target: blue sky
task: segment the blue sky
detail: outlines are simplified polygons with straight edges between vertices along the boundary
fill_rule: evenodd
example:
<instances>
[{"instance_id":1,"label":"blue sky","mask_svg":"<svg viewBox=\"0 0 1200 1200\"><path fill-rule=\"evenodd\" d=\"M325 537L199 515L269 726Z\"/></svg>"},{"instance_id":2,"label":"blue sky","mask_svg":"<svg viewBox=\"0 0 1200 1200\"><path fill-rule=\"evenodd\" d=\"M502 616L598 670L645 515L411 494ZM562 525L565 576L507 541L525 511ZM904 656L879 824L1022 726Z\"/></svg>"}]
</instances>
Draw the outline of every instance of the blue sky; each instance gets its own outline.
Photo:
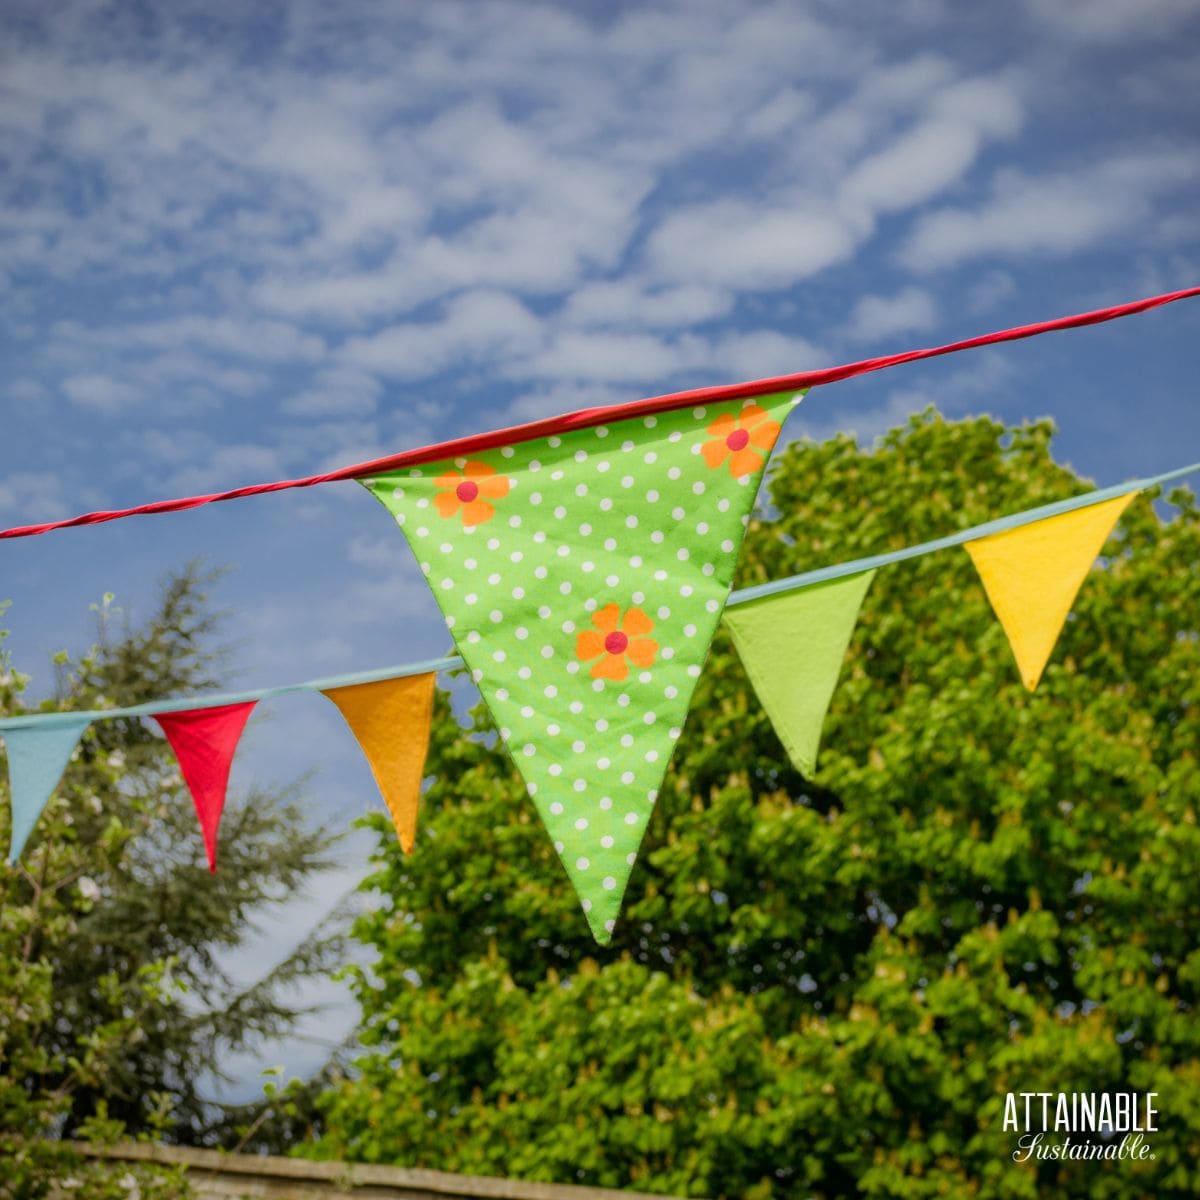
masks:
<instances>
[{"instance_id":1,"label":"blue sky","mask_svg":"<svg viewBox=\"0 0 1200 1200\"><path fill-rule=\"evenodd\" d=\"M0 15L0 385L4 418L0 521L5 526L328 469L421 444L599 403L816 367L1119 302L1200 282L1200 12L1191 0L1024 0L1001 6L913 0L872 3L514 3L124 2L6 0ZM194 555L235 568L220 590L238 646L230 685L269 685L437 655L449 648L445 630L398 530L361 488L349 483L0 544L12 648L38 691L50 688L49 652L85 641L88 604L109 590L135 614L149 610L156 579ZM932 401L948 414L1056 418L1059 457L1103 485L1196 459L1200 424L1195 388L1200 301L1125 321L890 371L813 392L789 425L789 435L855 430L868 439ZM234 786L312 773L312 810L340 825L376 803L369 776L332 708L315 696L265 705L235 766ZM366 867L360 838L336 879L266 928L247 964L285 945ZM300 1071L317 1050L295 1044L265 1054Z\"/></svg>"}]
</instances>

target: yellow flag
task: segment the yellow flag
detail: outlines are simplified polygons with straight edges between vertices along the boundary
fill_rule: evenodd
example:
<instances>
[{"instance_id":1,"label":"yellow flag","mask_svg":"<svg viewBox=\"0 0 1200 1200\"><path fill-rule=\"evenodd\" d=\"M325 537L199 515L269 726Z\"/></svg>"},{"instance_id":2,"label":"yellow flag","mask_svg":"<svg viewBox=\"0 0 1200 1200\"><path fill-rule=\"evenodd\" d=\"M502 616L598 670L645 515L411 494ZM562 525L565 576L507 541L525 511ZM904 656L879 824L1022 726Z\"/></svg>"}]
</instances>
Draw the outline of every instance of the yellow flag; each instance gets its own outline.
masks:
<instances>
[{"instance_id":1,"label":"yellow flag","mask_svg":"<svg viewBox=\"0 0 1200 1200\"><path fill-rule=\"evenodd\" d=\"M989 599L1009 639L1024 684L1031 692L1036 687L1080 586L1120 516L1137 492L1131 493L970 542L965 545L979 573Z\"/></svg>"},{"instance_id":2,"label":"yellow flag","mask_svg":"<svg viewBox=\"0 0 1200 1200\"><path fill-rule=\"evenodd\" d=\"M324 693L339 709L362 749L389 810L404 853L411 853L415 839L418 804L429 738L435 675L425 674L329 689Z\"/></svg>"}]
</instances>

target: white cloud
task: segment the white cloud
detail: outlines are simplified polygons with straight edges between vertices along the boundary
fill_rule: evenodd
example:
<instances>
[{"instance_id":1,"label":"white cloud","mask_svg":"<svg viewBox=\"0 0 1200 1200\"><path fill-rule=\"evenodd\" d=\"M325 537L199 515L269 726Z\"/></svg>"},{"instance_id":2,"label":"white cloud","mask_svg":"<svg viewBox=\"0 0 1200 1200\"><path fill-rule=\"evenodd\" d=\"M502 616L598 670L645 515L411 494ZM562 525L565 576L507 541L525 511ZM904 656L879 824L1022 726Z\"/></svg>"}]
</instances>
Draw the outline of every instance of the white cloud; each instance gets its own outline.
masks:
<instances>
[{"instance_id":1,"label":"white cloud","mask_svg":"<svg viewBox=\"0 0 1200 1200\"><path fill-rule=\"evenodd\" d=\"M686 372L692 379L711 378L727 382L792 373L825 364L822 353L806 339L768 329L729 333L709 338L688 334L674 336L627 332L562 332L542 352L514 364L510 372L514 378L556 379L594 385L626 384L654 389L656 395L669 389L665 382ZM536 404L526 400L526 410L543 416L541 395L565 395L561 390L538 394ZM591 403L577 398L581 393L576 392L566 411Z\"/></svg>"},{"instance_id":2,"label":"white cloud","mask_svg":"<svg viewBox=\"0 0 1200 1200\"><path fill-rule=\"evenodd\" d=\"M11 400L24 408L34 407L43 409L48 407L52 395L42 382L29 378L19 378L4 382L4 394Z\"/></svg>"},{"instance_id":3,"label":"white cloud","mask_svg":"<svg viewBox=\"0 0 1200 1200\"><path fill-rule=\"evenodd\" d=\"M814 112L815 103L812 96L792 86L783 86L756 109L748 115L742 123L742 130L745 136L770 140L778 137L797 127Z\"/></svg>"},{"instance_id":4,"label":"white cloud","mask_svg":"<svg viewBox=\"0 0 1200 1200\"><path fill-rule=\"evenodd\" d=\"M571 294L562 314L564 323L574 326L609 328L694 326L726 315L733 306L734 297L728 290L695 284L652 289L631 279L600 281L582 286Z\"/></svg>"},{"instance_id":5,"label":"white cloud","mask_svg":"<svg viewBox=\"0 0 1200 1200\"><path fill-rule=\"evenodd\" d=\"M283 412L302 417L321 417L371 414L376 410L382 386L374 374L354 367L331 367L320 370L307 389L286 396L281 405Z\"/></svg>"},{"instance_id":6,"label":"white cloud","mask_svg":"<svg viewBox=\"0 0 1200 1200\"><path fill-rule=\"evenodd\" d=\"M354 247L376 241L380 243L390 241L407 229L417 227L421 218L426 215L427 205L409 188L389 183L370 182L337 192L331 198L326 211L323 234L335 246Z\"/></svg>"},{"instance_id":7,"label":"white cloud","mask_svg":"<svg viewBox=\"0 0 1200 1200\"><path fill-rule=\"evenodd\" d=\"M1164 40L1175 36L1179 26L1196 19L1197 9L1194 0L1025 0L1025 9L1039 23L1053 30L1055 34L1071 41L1119 44L1144 40Z\"/></svg>"},{"instance_id":8,"label":"white cloud","mask_svg":"<svg viewBox=\"0 0 1200 1200\"><path fill-rule=\"evenodd\" d=\"M252 933L236 948L219 956L219 966L243 987L264 978L291 950L300 937L320 926L330 912L342 905L352 913L366 909L371 899L354 893L367 871L369 855L374 848L374 835L352 830L335 852L335 867L308 880L303 894L279 904L263 906L253 914ZM302 995L293 990L286 999L303 1007L317 1006L317 1011L298 1022L285 1038L267 1040L224 1058L220 1067L236 1081L228 1087L209 1082L209 1091L219 1098L233 1100L262 1097L262 1072L266 1064L283 1065L286 1077L303 1077L321 1067L337 1044L353 1030L360 1012L347 983L328 977L305 980ZM377 803L367 771L347 756L346 771L355 781L354 793L362 797L362 811L370 811ZM365 958L366 952L352 942L346 950L352 960ZM294 747L299 731L292 722L283 733ZM333 719L321 723L322 742L328 742ZM336 798L345 804L344 793Z\"/></svg>"},{"instance_id":9,"label":"white cloud","mask_svg":"<svg viewBox=\"0 0 1200 1200\"><path fill-rule=\"evenodd\" d=\"M928 331L936 325L938 314L933 296L926 290L913 286L909 286L892 295L866 295L855 303L846 335L853 341L869 342L899 334Z\"/></svg>"},{"instance_id":10,"label":"white cloud","mask_svg":"<svg viewBox=\"0 0 1200 1200\"><path fill-rule=\"evenodd\" d=\"M315 189L342 193L344 183L352 184L371 177L376 164L376 151L366 131L352 119L353 108L332 108L323 102L322 89L318 87L317 94L295 94L283 105L272 106L258 130L254 148L255 159L266 169L275 169L303 180Z\"/></svg>"},{"instance_id":11,"label":"white cloud","mask_svg":"<svg viewBox=\"0 0 1200 1200\"><path fill-rule=\"evenodd\" d=\"M872 213L882 213L909 208L937 194L959 178L975 158L979 145L979 134L968 123L940 118L924 122L881 151L860 162L846 180L843 190L844 200Z\"/></svg>"},{"instance_id":12,"label":"white cloud","mask_svg":"<svg viewBox=\"0 0 1200 1200\"><path fill-rule=\"evenodd\" d=\"M831 365L824 353L805 338L787 335L773 330L761 330L724 336L717 341L712 353L711 363L713 368L730 382L792 374Z\"/></svg>"},{"instance_id":13,"label":"white cloud","mask_svg":"<svg viewBox=\"0 0 1200 1200\"><path fill-rule=\"evenodd\" d=\"M700 356L698 339L687 342L674 341L651 334L567 331L557 335L545 349L511 366L508 374L519 379L547 378L632 383L649 379L662 379L695 362ZM689 346L694 347L692 354L687 353Z\"/></svg>"},{"instance_id":14,"label":"white cloud","mask_svg":"<svg viewBox=\"0 0 1200 1200\"><path fill-rule=\"evenodd\" d=\"M164 351L175 353L186 347L205 353L254 360L294 362L315 360L324 353L325 343L321 337L278 320L224 316L207 316L192 313L162 320L141 321L125 319L119 324L82 324L78 322L64 322L56 330L76 343L128 351Z\"/></svg>"},{"instance_id":15,"label":"white cloud","mask_svg":"<svg viewBox=\"0 0 1200 1200\"><path fill-rule=\"evenodd\" d=\"M0 512L11 515L11 519L23 524L58 519L69 513L62 477L56 472L13 471L9 468L0 482ZM79 504L83 498L72 489L72 503Z\"/></svg>"},{"instance_id":16,"label":"white cloud","mask_svg":"<svg viewBox=\"0 0 1200 1200\"><path fill-rule=\"evenodd\" d=\"M977 209L945 209L922 216L900 254L901 262L913 269L930 270L953 266L973 258L1006 255L1022 257L1034 254L1066 255L1122 232L1131 232L1153 212L1153 201L1161 194L1196 178L1200 170L1200 156L1191 151L1162 150L1127 154L1073 172L1039 176L1012 171L998 174L990 199Z\"/></svg>"},{"instance_id":17,"label":"white cloud","mask_svg":"<svg viewBox=\"0 0 1200 1200\"><path fill-rule=\"evenodd\" d=\"M1013 137L1021 126L1023 111L1016 76L956 79L944 60L928 56L868 76L853 97L805 124L794 155L804 159L803 182L758 201L726 198L701 204L667 215L647 240L648 267L672 282L696 281L747 291L782 290L850 259L876 231L880 216L917 207L963 179L988 143Z\"/></svg>"},{"instance_id":18,"label":"white cloud","mask_svg":"<svg viewBox=\"0 0 1200 1200\"><path fill-rule=\"evenodd\" d=\"M515 352L535 346L541 336L539 322L518 300L501 292L479 291L457 297L447 305L444 315L434 321L402 323L369 336L348 339L340 353L346 362L395 378L418 378L435 374L457 361L487 357L510 358Z\"/></svg>"},{"instance_id":19,"label":"white cloud","mask_svg":"<svg viewBox=\"0 0 1200 1200\"><path fill-rule=\"evenodd\" d=\"M334 273L323 279L298 277L291 273L268 274L253 287L253 300L271 311L305 317L319 316L323 319L355 325L363 318L387 312L401 303L404 273L399 267L385 266L384 268L345 274Z\"/></svg>"},{"instance_id":20,"label":"white cloud","mask_svg":"<svg viewBox=\"0 0 1200 1200\"><path fill-rule=\"evenodd\" d=\"M690 207L667 217L652 234L648 248L649 265L671 281L694 280L710 285L759 290L783 289L851 256L864 232L844 216L804 203L754 204L746 201L726 200Z\"/></svg>"},{"instance_id":21,"label":"white cloud","mask_svg":"<svg viewBox=\"0 0 1200 1200\"><path fill-rule=\"evenodd\" d=\"M124 382L102 374L89 373L69 376L62 383L62 389L71 401L78 406L108 415L116 414L127 408L141 403L143 398L137 389Z\"/></svg>"},{"instance_id":22,"label":"white cloud","mask_svg":"<svg viewBox=\"0 0 1200 1200\"><path fill-rule=\"evenodd\" d=\"M984 313L1016 293L1017 285L1011 273L997 269L986 273L969 286L965 301L967 309L973 313Z\"/></svg>"},{"instance_id":23,"label":"white cloud","mask_svg":"<svg viewBox=\"0 0 1200 1200\"><path fill-rule=\"evenodd\" d=\"M962 179L988 140L1012 138L1021 126L1022 110L1012 81L981 78L952 83L938 90L928 100L926 115L885 147L856 164L842 187L843 199L876 215L915 207Z\"/></svg>"},{"instance_id":24,"label":"white cloud","mask_svg":"<svg viewBox=\"0 0 1200 1200\"><path fill-rule=\"evenodd\" d=\"M890 63L874 63L856 75L853 89L802 122L782 144L788 148L799 178L824 181L825 195L836 194L838 182L845 176L854 160L878 151L891 131L920 111L937 90L953 82L956 73L953 64L941 56L926 54Z\"/></svg>"},{"instance_id":25,"label":"white cloud","mask_svg":"<svg viewBox=\"0 0 1200 1200\"><path fill-rule=\"evenodd\" d=\"M203 493L211 490L221 490L273 480L286 475L286 463L277 446L251 443L233 443L220 446L202 460L176 469L170 476L170 486L181 494Z\"/></svg>"},{"instance_id":26,"label":"white cloud","mask_svg":"<svg viewBox=\"0 0 1200 1200\"><path fill-rule=\"evenodd\" d=\"M122 457L134 464L157 462L171 469L209 457L218 447L212 435L193 428L177 428L170 431L135 425L122 431L119 443ZM135 478L142 478L142 470L139 465L130 474Z\"/></svg>"},{"instance_id":27,"label":"white cloud","mask_svg":"<svg viewBox=\"0 0 1200 1200\"><path fill-rule=\"evenodd\" d=\"M887 63L839 24L775 4L734 12L719 4L625 12L607 22L515 4L480 8L446 3L437 14L374 22L368 47L361 23L307 6L289 8L288 44L247 77L230 41L202 57L187 54L189 34L178 28L183 65L164 49L117 63L90 48L101 32L79 17L75 55L28 54L4 80L21 105L66 111L62 141L97 179L97 202L75 220L60 203L61 170L46 167L45 193L54 203L11 231L57 271L141 271L156 279L157 296L109 327L75 323L65 375L108 378L182 412L217 411L235 397L267 396L294 419L378 412L384 379L404 384L454 370L488 368L517 383L559 379L657 385L679 372L791 369L798 348L760 312L741 317L742 298L768 295L850 262L876 233L881 216L918 206L966 177L986 145L1014 135L1024 117L1019 76L965 76L946 56L925 53ZM705 182L690 204L659 202L673 172ZM721 318L742 324L748 352L728 337L701 337L699 327ZM725 175L723 157L752 145L753 163ZM284 373L303 362L319 368L311 383ZM316 46L328 61L311 69ZM26 119L25 140L40 136Z\"/></svg>"},{"instance_id":28,"label":"white cloud","mask_svg":"<svg viewBox=\"0 0 1200 1200\"><path fill-rule=\"evenodd\" d=\"M165 321L123 325L119 330L103 330L104 339L110 343L174 350L183 345L194 345L206 351L243 358L292 361L312 361L324 354L325 344L321 337L276 320L188 315Z\"/></svg>"}]
</instances>

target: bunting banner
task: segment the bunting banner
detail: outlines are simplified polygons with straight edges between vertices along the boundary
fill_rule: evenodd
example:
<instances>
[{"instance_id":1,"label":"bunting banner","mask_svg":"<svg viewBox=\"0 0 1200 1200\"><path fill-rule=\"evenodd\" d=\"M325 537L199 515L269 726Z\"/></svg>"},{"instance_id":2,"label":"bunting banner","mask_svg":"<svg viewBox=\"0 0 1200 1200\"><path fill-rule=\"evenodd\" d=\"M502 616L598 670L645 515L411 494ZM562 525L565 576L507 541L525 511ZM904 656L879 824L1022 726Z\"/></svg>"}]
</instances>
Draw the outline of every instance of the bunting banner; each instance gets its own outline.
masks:
<instances>
[{"instance_id":1,"label":"bunting banner","mask_svg":"<svg viewBox=\"0 0 1200 1200\"><path fill-rule=\"evenodd\" d=\"M964 544L993 608L1008 637L1024 686L1030 691L1035 690L1080 587L1133 494L1128 494Z\"/></svg>"},{"instance_id":2,"label":"bunting banner","mask_svg":"<svg viewBox=\"0 0 1200 1200\"><path fill-rule=\"evenodd\" d=\"M423 778L432 714L432 705L436 676L431 673L328 689L322 693L335 704L361 748L392 818L400 845L406 854L412 853L415 840L420 791Z\"/></svg>"},{"instance_id":3,"label":"bunting banner","mask_svg":"<svg viewBox=\"0 0 1200 1200\"><path fill-rule=\"evenodd\" d=\"M363 481L399 522L551 837L599 943L607 943L666 768L729 591L742 536L769 454L799 395L790 392L663 413L500 447L470 456L378 475Z\"/></svg>"},{"instance_id":4,"label":"bunting banner","mask_svg":"<svg viewBox=\"0 0 1200 1200\"><path fill-rule=\"evenodd\" d=\"M158 721L177 755L201 824L210 866L215 871L217 834L233 753L253 705L266 697L320 690L339 708L367 757L406 852L412 849L435 674L469 664L555 843L599 942L609 942L619 902L722 606L739 654L792 760L805 775L814 772L820 729L864 595L876 569L953 547L967 547L1011 642L1024 683L1034 687L1082 581L1121 513L1138 493L1200 471L1199 463L1011 514L916 545L728 592L733 563L765 461L795 396L773 396L605 427L590 426L523 446L505 445L423 471L414 467L367 481L409 536L464 655L222 696L164 700L112 709L0 715L9 757L14 859L20 852L89 722L147 716Z\"/></svg>"},{"instance_id":5,"label":"bunting banner","mask_svg":"<svg viewBox=\"0 0 1200 1200\"><path fill-rule=\"evenodd\" d=\"M236 747L255 703L242 703L154 714L154 719L159 725L176 755L182 774L191 794L203 835L210 871L216 872L218 828L226 797L229 773Z\"/></svg>"},{"instance_id":6,"label":"bunting banner","mask_svg":"<svg viewBox=\"0 0 1200 1200\"><path fill-rule=\"evenodd\" d=\"M9 728L3 731L9 772L11 813L11 836L8 860L11 864L20 856L28 838L46 804L56 788L81 736L91 723L90 718L82 716L75 719L60 719L43 725Z\"/></svg>"},{"instance_id":7,"label":"bunting banner","mask_svg":"<svg viewBox=\"0 0 1200 1200\"><path fill-rule=\"evenodd\" d=\"M814 775L822 728L863 599L875 573L871 570L727 609L724 620L755 690L793 764L807 779Z\"/></svg>"}]
</instances>

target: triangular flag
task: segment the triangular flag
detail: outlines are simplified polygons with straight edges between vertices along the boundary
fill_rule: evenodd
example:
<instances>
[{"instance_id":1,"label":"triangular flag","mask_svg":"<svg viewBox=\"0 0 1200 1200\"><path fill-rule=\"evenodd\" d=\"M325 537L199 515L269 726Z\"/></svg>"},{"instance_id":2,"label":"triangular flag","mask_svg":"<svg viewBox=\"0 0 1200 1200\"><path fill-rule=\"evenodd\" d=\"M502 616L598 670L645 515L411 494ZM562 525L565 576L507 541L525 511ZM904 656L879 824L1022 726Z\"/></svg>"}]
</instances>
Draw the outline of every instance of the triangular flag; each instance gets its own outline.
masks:
<instances>
[{"instance_id":1,"label":"triangular flag","mask_svg":"<svg viewBox=\"0 0 1200 1200\"><path fill-rule=\"evenodd\" d=\"M153 718L160 725L177 758L183 776L190 790L203 834L210 870L216 872L217 832L225 800L231 762L241 735L255 701L190 710L154 714Z\"/></svg>"},{"instance_id":2,"label":"triangular flag","mask_svg":"<svg viewBox=\"0 0 1200 1200\"><path fill-rule=\"evenodd\" d=\"M545 823L599 943L608 943L633 863L728 591L749 510L782 421L800 397L793 393L696 406L497 447L465 457L363 479L400 523Z\"/></svg>"},{"instance_id":3,"label":"triangular flag","mask_svg":"<svg viewBox=\"0 0 1200 1200\"><path fill-rule=\"evenodd\" d=\"M729 608L723 616L751 682L792 762L807 778L813 775L824 721L865 594L874 575L873 570Z\"/></svg>"},{"instance_id":4,"label":"triangular flag","mask_svg":"<svg viewBox=\"0 0 1200 1200\"><path fill-rule=\"evenodd\" d=\"M1080 586L1120 516L1137 492L1131 493L970 542L964 546L974 562L994 611L1006 632L1026 688L1035 689Z\"/></svg>"},{"instance_id":5,"label":"triangular flag","mask_svg":"<svg viewBox=\"0 0 1200 1200\"><path fill-rule=\"evenodd\" d=\"M8 728L3 731L8 762L11 805L11 838L8 862L13 862L21 855L28 837L55 788L82 734L91 722L89 718L82 717L71 720L56 720L35 726Z\"/></svg>"},{"instance_id":6,"label":"triangular flag","mask_svg":"<svg viewBox=\"0 0 1200 1200\"><path fill-rule=\"evenodd\" d=\"M435 675L427 674L327 689L323 694L336 705L360 745L392 817L399 841L405 853L410 853L414 845L418 806L430 731Z\"/></svg>"}]
</instances>

